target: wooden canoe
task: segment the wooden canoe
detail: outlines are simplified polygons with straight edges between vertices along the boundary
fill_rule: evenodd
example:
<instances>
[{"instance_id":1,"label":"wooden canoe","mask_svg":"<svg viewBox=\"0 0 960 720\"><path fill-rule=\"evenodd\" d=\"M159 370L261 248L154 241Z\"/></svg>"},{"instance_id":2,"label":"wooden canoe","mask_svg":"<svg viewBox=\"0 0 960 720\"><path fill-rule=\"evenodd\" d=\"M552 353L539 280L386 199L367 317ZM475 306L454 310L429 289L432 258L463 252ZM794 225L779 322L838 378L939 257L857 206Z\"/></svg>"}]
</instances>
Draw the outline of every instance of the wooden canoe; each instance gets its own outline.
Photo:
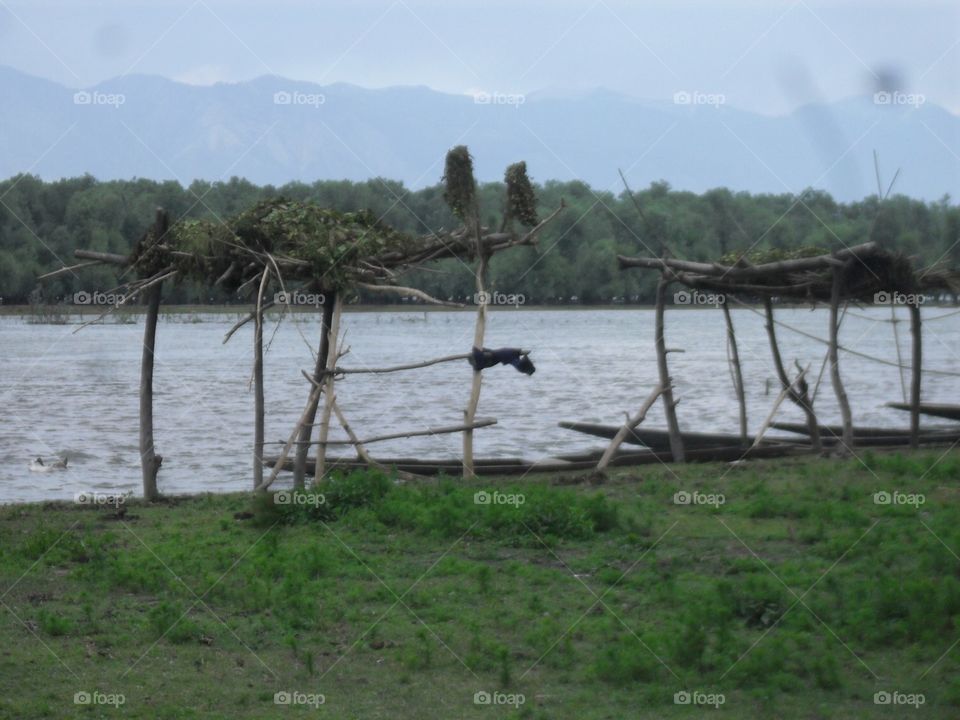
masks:
<instances>
[{"instance_id":1,"label":"wooden canoe","mask_svg":"<svg viewBox=\"0 0 960 720\"><path fill-rule=\"evenodd\" d=\"M920 403L919 410L921 414L960 421L960 405L927 403ZM912 406L908 403L896 402L889 402L886 406L896 409L909 412Z\"/></svg>"},{"instance_id":2,"label":"wooden canoe","mask_svg":"<svg viewBox=\"0 0 960 720\"><path fill-rule=\"evenodd\" d=\"M682 436L685 447L699 448L740 446L740 436L728 434L683 432ZM653 429L646 429L637 427L626 436L624 443L644 446L654 450L669 449L669 434L667 430ZM622 426L577 422L560 422L559 427L582 433L611 440L620 430ZM747 437L747 445L753 444L754 437Z\"/></svg>"}]
</instances>

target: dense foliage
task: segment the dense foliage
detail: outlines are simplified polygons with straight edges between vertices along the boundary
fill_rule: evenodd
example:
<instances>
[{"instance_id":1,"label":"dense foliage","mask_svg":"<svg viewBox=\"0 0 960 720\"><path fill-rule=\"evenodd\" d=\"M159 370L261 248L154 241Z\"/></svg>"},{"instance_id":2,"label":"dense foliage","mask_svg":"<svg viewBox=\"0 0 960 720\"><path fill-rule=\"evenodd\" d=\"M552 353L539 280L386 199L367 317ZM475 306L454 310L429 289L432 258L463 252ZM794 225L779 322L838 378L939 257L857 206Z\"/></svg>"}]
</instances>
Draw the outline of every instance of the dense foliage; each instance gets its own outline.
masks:
<instances>
[{"instance_id":1,"label":"dense foliage","mask_svg":"<svg viewBox=\"0 0 960 720\"><path fill-rule=\"evenodd\" d=\"M652 301L655 278L648 273L618 271L615 254L658 254L663 245L684 259L713 260L750 249L753 257L790 257L810 247L831 249L872 239L930 262L941 260L960 265L960 208L947 197L934 204L895 195L880 207L876 196L848 204L837 203L826 193L810 190L801 195L754 195L717 189L700 195L672 190L666 183L654 183L636 194L637 203L624 193L593 189L581 182L549 182L536 188L541 218L565 200L569 208L543 231L538 248L520 247L492 259L490 277L494 291L523 297L526 303L643 303ZM56 302L80 290L107 290L119 284L114 268L92 268L45 283L39 295L37 276L73 262L75 248L127 254L151 223L156 206L167 208L173 220L213 221L238 215L265 199L309 200L345 214L369 209L375 218L403 233L423 233L460 226L445 202L441 184L413 191L394 181L377 179L364 182L326 181L259 187L237 178L221 183L196 181L186 188L175 182L139 180L100 182L89 176L47 183L26 174L0 183L0 297L5 305L35 301ZM443 299L473 297L472 270L453 259L401 279ZM166 290L167 303L236 302L229 293L187 281ZM506 194L500 183L477 187L484 226L501 228ZM521 187L514 197L514 217L528 224L537 216L521 206L526 192Z\"/></svg>"}]
</instances>

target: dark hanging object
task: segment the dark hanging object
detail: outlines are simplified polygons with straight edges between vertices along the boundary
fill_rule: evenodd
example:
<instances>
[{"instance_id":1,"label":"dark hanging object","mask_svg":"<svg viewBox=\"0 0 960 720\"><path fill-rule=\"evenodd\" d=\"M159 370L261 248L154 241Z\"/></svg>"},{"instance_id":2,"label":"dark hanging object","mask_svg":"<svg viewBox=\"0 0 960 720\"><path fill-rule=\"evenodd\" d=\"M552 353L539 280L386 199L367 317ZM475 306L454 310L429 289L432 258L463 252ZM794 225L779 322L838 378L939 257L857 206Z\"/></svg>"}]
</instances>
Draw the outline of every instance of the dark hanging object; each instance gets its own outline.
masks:
<instances>
[{"instance_id":1,"label":"dark hanging object","mask_svg":"<svg viewBox=\"0 0 960 720\"><path fill-rule=\"evenodd\" d=\"M458 218L465 221L470 215L475 204L476 186L473 171L472 158L466 146L460 145L452 149L447 153L443 181L445 187L444 198L450 208Z\"/></svg>"},{"instance_id":2,"label":"dark hanging object","mask_svg":"<svg viewBox=\"0 0 960 720\"><path fill-rule=\"evenodd\" d=\"M521 350L516 348L482 349L474 347L469 362L475 370L482 370L500 364L510 364L519 371L527 375L533 375L536 369L529 357Z\"/></svg>"},{"instance_id":3,"label":"dark hanging object","mask_svg":"<svg viewBox=\"0 0 960 720\"><path fill-rule=\"evenodd\" d=\"M537 202L535 192L527 174L526 162L519 162L509 166L505 173L505 181L507 189L507 206L509 217L517 219L526 226L534 226L538 224L539 220L536 209Z\"/></svg>"}]
</instances>

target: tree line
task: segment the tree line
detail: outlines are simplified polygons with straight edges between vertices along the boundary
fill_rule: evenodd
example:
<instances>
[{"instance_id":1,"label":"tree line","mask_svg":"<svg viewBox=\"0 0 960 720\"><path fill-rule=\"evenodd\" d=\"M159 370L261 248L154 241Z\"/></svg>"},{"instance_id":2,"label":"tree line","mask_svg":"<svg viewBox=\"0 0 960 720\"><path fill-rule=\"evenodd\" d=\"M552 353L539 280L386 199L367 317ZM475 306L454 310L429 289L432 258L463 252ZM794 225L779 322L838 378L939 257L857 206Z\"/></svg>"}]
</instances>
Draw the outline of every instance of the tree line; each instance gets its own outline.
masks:
<instances>
[{"instance_id":1,"label":"tree line","mask_svg":"<svg viewBox=\"0 0 960 720\"><path fill-rule=\"evenodd\" d=\"M811 189L799 194L755 194L716 189L700 194L672 189L667 182L655 182L635 193L596 190L581 182L548 181L536 187L541 217L565 200L567 210L543 232L538 247L521 247L493 258L490 269L490 288L498 297L530 304L645 304L653 302L656 279L652 273L619 272L615 255L658 255L666 249L676 257L711 261L749 251L788 252L810 247L830 250L871 240L919 258L925 264L941 262L960 267L960 208L947 196L933 203L895 195L881 202L876 195L852 203L838 203L827 193ZM127 254L152 221L155 208L164 207L172 218L227 218L264 199L279 197L312 202L344 212L369 208L386 223L404 232L422 234L459 225L444 201L441 184L414 191L393 180L292 182L281 187L256 185L239 178L213 183L199 180L186 187L176 182L147 180L101 181L89 176L47 182L28 174L0 181L0 295L3 305L71 303L76 292L107 291L120 283L116 269L97 267L38 283L38 276L74 262L75 248ZM472 300L473 270L455 259L412 272L402 281L443 299ZM221 304L247 301L189 281L165 289L165 304ZM479 188L483 224L498 228L502 219L503 185L489 182ZM359 298L383 303L387 297Z\"/></svg>"}]
</instances>

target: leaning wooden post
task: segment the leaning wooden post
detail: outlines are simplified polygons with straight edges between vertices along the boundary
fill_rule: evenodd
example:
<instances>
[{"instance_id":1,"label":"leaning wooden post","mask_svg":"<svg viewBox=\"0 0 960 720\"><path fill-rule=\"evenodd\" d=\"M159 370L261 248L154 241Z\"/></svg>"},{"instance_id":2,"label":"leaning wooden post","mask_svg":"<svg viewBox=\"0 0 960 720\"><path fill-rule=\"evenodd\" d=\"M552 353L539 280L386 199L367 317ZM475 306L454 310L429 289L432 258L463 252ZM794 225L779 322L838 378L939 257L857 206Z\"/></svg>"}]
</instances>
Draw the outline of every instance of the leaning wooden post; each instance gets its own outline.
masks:
<instances>
[{"instance_id":1,"label":"leaning wooden post","mask_svg":"<svg viewBox=\"0 0 960 720\"><path fill-rule=\"evenodd\" d=\"M780 352L776 334L772 300L768 297L764 297L764 306L766 317L766 328L770 344L775 369L783 389L788 389L788 397L804 411L808 427L808 433L811 440L812 449L816 452L820 452L822 448L818 422L812 407L805 378L799 381L799 390L794 388L786 373Z\"/></svg>"},{"instance_id":2,"label":"leaning wooden post","mask_svg":"<svg viewBox=\"0 0 960 720\"><path fill-rule=\"evenodd\" d=\"M666 297L669 284L665 274L661 274L657 288L655 322L655 340L659 378L659 385L663 389L662 396L667 423L672 457L674 462L685 462L685 453L676 413L676 403L674 399L671 379L669 375L666 346L664 335L664 317Z\"/></svg>"},{"instance_id":3,"label":"leaning wooden post","mask_svg":"<svg viewBox=\"0 0 960 720\"><path fill-rule=\"evenodd\" d=\"M324 405L319 434L319 443L317 447L314 474L314 484L318 484L326 472L326 461L327 445L331 415L335 400L334 373L338 357L338 343L340 320L342 309L342 302L339 295L333 295L333 313L326 342L327 354L323 383Z\"/></svg>"},{"instance_id":4,"label":"leaning wooden post","mask_svg":"<svg viewBox=\"0 0 960 720\"><path fill-rule=\"evenodd\" d=\"M638 412L632 417L628 418L626 423L620 428L603 454L596 468L596 472L604 472L614 457L619 447L630 433L643 422L649 410L663 392L663 387L658 384L645 401Z\"/></svg>"},{"instance_id":5,"label":"leaning wooden post","mask_svg":"<svg viewBox=\"0 0 960 720\"><path fill-rule=\"evenodd\" d=\"M254 468L254 488L260 487L263 482L264 415L264 384L263 361L263 299L269 277L269 269L265 268L263 272L258 291L255 316L254 351L253 377L255 388L255 411L254 456L253 460Z\"/></svg>"},{"instance_id":6,"label":"leaning wooden post","mask_svg":"<svg viewBox=\"0 0 960 720\"><path fill-rule=\"evenodd\" d=\"M294 488L303 489L305 480L306 472L307 455L309 450L317 408L319 403L319 394L311 392L304 414L304 420L301 424L295 452L294 465ZM315 382L322 382L327 362L329 346L328 341L329 329L331 325L336 301L336 293L332 291L324 294L320 344L318 350L313 378Z\"/></svg>"},{"instance_id":7,"label":"leaning wooden post","mask_svg":"<svg viewBox=\"0 0 960 720\"><path fill-rule=\"evenodd\" d=\"M725 295L722 307L726 323L728 344L730 351L730 359L733 370L734 388L737 396L739 407L739 417L741 444L745 448L748 444L748 422L742 371L735 332L726 296Z\"/></svg>"},{"instance_id":8,"label":"leaning wooden post","mask_svg":"<svg viewBox=\"0 0 960 720\"><path fill-rule=\"evenodd\" d=\"M911 414L911 425L910 430L911 448L915 449L919 448L920 419L921 382L922 372L922 347L921 316L919 303L909 305L912 341Z\"/></svg>"},{"instance_id":9,"label":"leaning wooden post","mask_svg":"<svg viewBox=\"0 0 960 720\"><path fill-rule=\"evenodd\" d=\"M847 453L852 450L854 441L852 415L848 398L842 380L839 368L839 306L844 276L843 268L834 268L832 275L832 287L830 305L829 355L831 376L831 381L841 413L842 421L842 442Z\"/></svg>"},{"instance_id":10,"label":"leaning wooden post","mask_svg":"<svg viewBox=\"0 0 960 720\"><path fill-rule=\"evenodd\" d=\"M146 500L156 500L159 496L157 484L157 475L162 458L155 453L153 426L153 379L156 333L162 290L162 282L158 282L145 290L145 299L148 308L145 320L140 379L140 418L139 446L141 457L143 492ZM169 217L163 209L157 209L151 242L155 243L160 242L167 232L169 225Z\"/></svg>"}]
</instances>

